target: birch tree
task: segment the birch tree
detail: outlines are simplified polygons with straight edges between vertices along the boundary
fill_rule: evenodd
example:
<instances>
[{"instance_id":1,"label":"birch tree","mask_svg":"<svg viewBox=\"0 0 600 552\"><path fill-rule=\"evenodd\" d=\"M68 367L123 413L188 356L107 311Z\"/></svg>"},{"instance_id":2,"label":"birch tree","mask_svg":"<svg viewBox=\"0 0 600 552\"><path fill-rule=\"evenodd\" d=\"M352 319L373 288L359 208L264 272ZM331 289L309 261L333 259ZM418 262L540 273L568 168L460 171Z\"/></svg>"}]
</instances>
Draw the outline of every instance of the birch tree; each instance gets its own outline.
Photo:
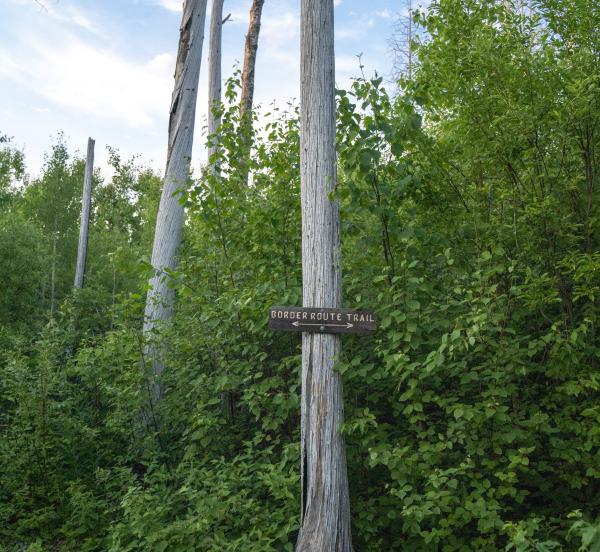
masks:
<instances>
[{"instance_id":1,"label":"birch tree","mask_svg":"<svg viewBox=\"0 0 600 552\"><path fill-rule=\"evenodd\" d=\"M23 211L43 228L50 241L51 258L49 260L48 297L49 315L53 316L63 296L70 294L73 288L73 267L81 209L81 193L84 170L83 162L70 159L68 151L63 135L59 134L57 142L53 145L44 165L43 175L24 188L23 195Z\"/></svg>"},{"instance_id":2,"label":"birch tree","mask_svg":"<svg viewBox=\"0 0 600 552\"><path fill-rule=\"evenodd\" d=\"M329 198L336 188L335 112L334 0L302 0L301 17L301 179L303 302L305 307L341 308L340 219L338 202ZM352 548L348 483L344 441L340 431L343 420L343 394L341 376L333 367L341 351L341 338L334 334L304 333L302 343L301 461L302 465L302 521L296 552L350 552Z\"/></svg>"},{"instance_id":3,"label":"birch tree","mask_svg":"<svg viewBox=\"0 0 600 552\"><path fill-rule=\"evenodd\" d=\"M151 261L154 273L150 281L150 287L146 302L144 326L144 333L148 338L155 327L161 323L171 319L174 305L174 290L172 286L170 272L176 269L178 262L178 250L181 240L184 218L184 208L180 201L181 192L185 190L188 181L193 141L196 104L203 43L207 0L186 0L184 4L175 74L175 83L170 112L167 162L163 189L158 212ZM156 376L164 370L164 361L162 353L154 348L148 347L152 357L153 372ZM159 390L155 388L155 394L160 395Z\"/></svg>"},{"instance_id":4,"label":"birch tree","mask_svg":"<svg viewBox=\"0 0 600 552\"><path fill-rule=\"evenodd\" d=\"M90 137L88 141L84 180L81 207L80 229L76 269L74 283L74 287L80 289L83 287L87 250L92 187L94 155L94 149L95 141Z\"/></svg>"}]
</instances>

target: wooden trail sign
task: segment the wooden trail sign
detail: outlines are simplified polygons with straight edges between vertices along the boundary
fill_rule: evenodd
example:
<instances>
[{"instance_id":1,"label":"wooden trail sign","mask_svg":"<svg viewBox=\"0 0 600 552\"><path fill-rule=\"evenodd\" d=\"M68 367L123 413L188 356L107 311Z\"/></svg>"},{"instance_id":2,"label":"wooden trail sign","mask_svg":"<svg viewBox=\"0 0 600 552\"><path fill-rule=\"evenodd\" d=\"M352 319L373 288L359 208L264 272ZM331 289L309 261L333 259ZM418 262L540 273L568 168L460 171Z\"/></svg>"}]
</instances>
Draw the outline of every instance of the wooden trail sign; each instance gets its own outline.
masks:
<instances>
[{"instance_id":1,"label":"wooden trail sign","mask_svg":"<svg viewBox=\"0 0 600 552\"><path fill-rule=\"evenodd\" d=\"M287 307L273 306L269 312L269 328L272 330L325 333L371 334L377 329L377 320L375 315L370 311L351 309L321 308Z\"/></svg>"}]
</instances>

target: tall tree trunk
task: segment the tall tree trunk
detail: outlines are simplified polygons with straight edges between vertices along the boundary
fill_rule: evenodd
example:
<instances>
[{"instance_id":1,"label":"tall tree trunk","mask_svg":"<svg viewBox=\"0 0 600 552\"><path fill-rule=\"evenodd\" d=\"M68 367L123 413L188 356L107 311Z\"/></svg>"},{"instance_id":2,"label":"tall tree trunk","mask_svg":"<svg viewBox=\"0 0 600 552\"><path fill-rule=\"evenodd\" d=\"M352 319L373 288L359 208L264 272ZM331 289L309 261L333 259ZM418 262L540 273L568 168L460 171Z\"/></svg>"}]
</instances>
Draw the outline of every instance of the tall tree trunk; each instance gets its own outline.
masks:
<instances>
[{"instance_id":1,"label":"tall tree trunk","mask_svg":"<svg viewBox=\"0 0 600 552\"><path fill-rule=\"evenodd\" d=\"M94 156L94 149L95 141L89 137L88 142L82 198L79 242L76 269L74 283L74 287L80 289L83 287L85 271L87 250L92 187Z\"/></svg>"},{"instance_id":2,"label":"tall tree trunk","mask_svg":"<svg viewBox=\"0 0 600 552\"><path fill-rule=\"evenodd\" d=\"M221 102L222 32L223 21L223 8L224 0L213 0L209 36L209 74L208 127L209 143L208 147L209 169L213 174L219 174L219 164L211 159L218 153L220 140L217 134L220 121L220 117L214 110L220 110ZM230 422L233 417L233 400L230 391L223 391L221 397L224 417ZM218 210L220 207L219 199L213 188L211 192L215 195L215 200ZM219 364L219 356L215 354L215 362Z\"/></svg>"},{"instance_id":3,"label":"tall tree trunk","mask_svg":"<svg viewBox=\"0 0 600 552\"><path fill-rule=\"evenodd\" d=\"M408 64L408 80L412 83L413 63L413 23L412 19L413 17L412 0L409 0L408 7Z\"/></svg>"},{"instance_id":4,"label":"tall tree trunk","mask_svg":"<svg viewBox=\"0 0 600 552\"><path fill-rule=\"evenodd\" d=\"M217 164L211 162L211 158L218 152L218 140L216 135L220 122L220 117L214 110L220 110L221 99L222 79L221 75L222 55L221 51L222 47L223 5L225 0L213 0L209 36L209 42L208 75L209 79L208 92L208 128L209 142L208 151L209 163L211 170L216 171Z\"/></svg>"},{"instance_id":5,"label":"tall tree trunk","mask_svg":"<svg viewBox=\"0 0 600 552\"><path fill-rule=\"evenodd\" d=\"M195 112L203 42L207 0L186 0L184 4L175 76L175 84L170 112L167 162L163 188L157 218L151 262L155 273L150 280L150 289L147 296L144 325L144 334L149 338L157 325L172 318L174 299L174 290L170 284L169 272L176 269L178 262L178 250L181 239L184 220L184 208L180 201L181 192L186 190L189 174L194 132ZM162 352L150 346L147 350L151 357L154 375L159 375L164 370L164 360ZM159 387L153 386L153 401L160 397Z\"/></svg>"},{"instance_id":6,"label":"tall tree trunk","mask_svg":"<svg viewBox=\"0 0 600 552\"><path fill-rule=\"evenodd\" d=\"M52 248L52 253L50 281L50 316L52 319L54 315L55 305L55 291L56 269L57 240L58 239L57 230L57 220L55 215L54 222L54 226Z\"/></svg>"},{"instance_id":7,"label":"tall tree trunk","mask_svg":"<svg viewBox=\"0 0 600 552\"><path fill-rule=\"evenodd\" d=\"M252 114L254 91L256 58L260 28L261 17L264 0L253 0L250 11L248 31L245 42L244 61L242 73L240 109L242 151L241 152L241 168L240 175L242 184L247 186L249 177L250 167L250 158L252 143Z\"/></svg>"},{"instance_id":8,"label":"tall tree trunk","mask_svg":"<svg viewBox=\"0 0 600 552\"><path fill-rule=\"evenodd\" d=\"M339 203L329 198L336 186L334 16L333 0L302 0L301 28L301 173L303 292L304 307L341 307L340 226ZM303 517L296 552L350 552L352 548L349 495L344 441L340 431L343 420L343 392L340 374L333 368L341 350L340 336L333 334L304 333L302 344L302 418L301 441Z\"/></svg>"},{"instance_id":9,"label":"tall tree trunk","mask_svg":"<svg viewBox=\"0 0 600 552\"><path fill-rule=\"evenodd\" d=\"M261 17L264 0L253 0L250 13L248 33L246 36L245 44L244 61L242 74L241 107L241 116L244 117L252 110L253 104L255 73L256 56L260 29Z\"/></svg>"}]
</instances>

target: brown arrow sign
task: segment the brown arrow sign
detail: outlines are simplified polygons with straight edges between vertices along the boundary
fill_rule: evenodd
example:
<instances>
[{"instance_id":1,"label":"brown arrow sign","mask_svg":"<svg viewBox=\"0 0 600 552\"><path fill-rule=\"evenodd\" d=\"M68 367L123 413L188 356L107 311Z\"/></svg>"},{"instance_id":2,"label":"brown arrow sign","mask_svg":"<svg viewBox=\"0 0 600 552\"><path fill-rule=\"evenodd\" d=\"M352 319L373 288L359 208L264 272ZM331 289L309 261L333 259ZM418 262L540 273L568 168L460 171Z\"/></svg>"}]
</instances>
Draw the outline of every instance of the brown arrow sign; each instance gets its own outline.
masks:
<instances>
[{"instance_id":1,"label":"brown arrow sign","mask_svg":"<svg viewBox=\"0 0 600 552\"><path fill-rule=\"evenodd\" d=\"M284 307L274 306L269 310L269 328L272 330L306 332L327 333L340 333L369 334L374 332L377 327L377 320L374 314L368 311L351 309L317 308L293 307Z\"/></svg>"}]
</instances>

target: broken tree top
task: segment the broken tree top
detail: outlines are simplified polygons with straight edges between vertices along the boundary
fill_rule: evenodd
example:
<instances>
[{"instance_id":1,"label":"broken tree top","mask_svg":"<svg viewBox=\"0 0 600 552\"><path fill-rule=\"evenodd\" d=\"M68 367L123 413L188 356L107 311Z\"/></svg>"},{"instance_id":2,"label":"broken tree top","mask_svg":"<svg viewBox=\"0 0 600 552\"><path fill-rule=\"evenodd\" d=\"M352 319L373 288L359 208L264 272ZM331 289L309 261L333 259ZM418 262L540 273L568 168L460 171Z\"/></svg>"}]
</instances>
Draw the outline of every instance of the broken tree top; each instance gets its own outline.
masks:
<instances>
[{"instance_id":1,"label":"broken tree top","mask_svg":"<svg viewBox=\"0 0 600 552\"><path fill-rule=\"evenodd\" d=\"M270 309L269 318L269 328L273 330L326 333L344 333L367 334L374 332L377 326L377 320L374 314L368 311L352 309L318 308L290 307L281 307L277 306Z\"/></svg>"}]
</instances>

